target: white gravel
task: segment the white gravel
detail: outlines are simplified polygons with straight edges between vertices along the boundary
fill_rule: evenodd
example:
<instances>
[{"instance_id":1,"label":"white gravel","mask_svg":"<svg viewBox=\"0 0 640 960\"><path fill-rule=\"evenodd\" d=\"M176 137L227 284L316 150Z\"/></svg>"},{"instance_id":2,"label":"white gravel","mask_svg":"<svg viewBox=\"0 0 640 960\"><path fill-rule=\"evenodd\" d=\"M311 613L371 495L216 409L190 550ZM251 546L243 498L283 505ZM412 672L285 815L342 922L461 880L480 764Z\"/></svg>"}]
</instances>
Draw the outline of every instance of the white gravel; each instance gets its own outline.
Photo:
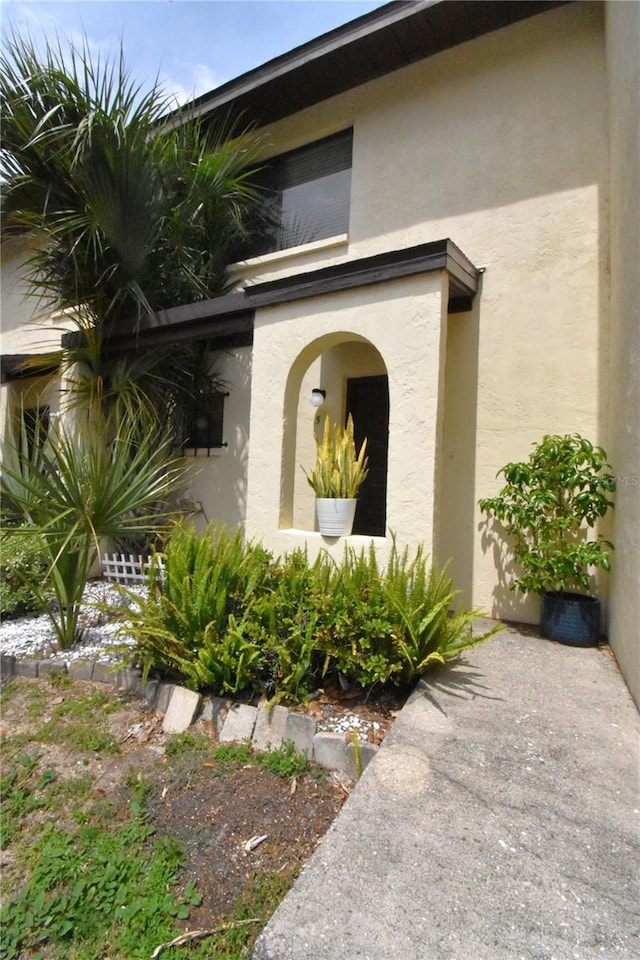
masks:
<instances>
[{"instance_id":1,"label":"white gravel","mask_svg":"<svg viewBox=\"0 0 640 960\"><path fill-rule=\"evenodd\" d=\"M21 658L52 659L68 663L81 659L91 659L106 662L116 662L122 658L122 649L135 645L131 637L118 635L118 628L127 626L125 622L112 619L98 604L121 605L126 600L115 584L103 579L89 582L84 593L80 616L82 631L82 640L68 650L59 650L54 631L49 618L45 614L29 615L16 619L6 619L0 625L0 653ZM129 588L136 592L141 592L141 588Z\"/></svg>"}]
</instances>

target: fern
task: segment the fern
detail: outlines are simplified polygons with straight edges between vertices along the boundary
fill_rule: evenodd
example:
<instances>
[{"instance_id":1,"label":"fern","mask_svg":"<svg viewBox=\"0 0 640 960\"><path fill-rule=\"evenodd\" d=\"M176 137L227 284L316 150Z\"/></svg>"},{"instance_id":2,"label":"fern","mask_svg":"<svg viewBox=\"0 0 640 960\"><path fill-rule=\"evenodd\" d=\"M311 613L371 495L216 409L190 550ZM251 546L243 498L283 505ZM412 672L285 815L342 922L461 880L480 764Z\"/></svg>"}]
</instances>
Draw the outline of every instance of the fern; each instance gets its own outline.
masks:
<instances>
[{"instance_id":1,"label":"fern","mask_svg":"<svg viewBox=\"0 0 640 960\"><path fill-rule=\"evenodd\" d=\"M157 561L152 562L149 578L149 596L143 599L128 593L134 608L127 611L127 620L122 629L136 640L135 658L142 664L145 678L153 667L177 675L190 687L196 689L211 688L221 693L234 692L256 685L262 654L254 642L244 635L244 618L259 583L267 574L270 555L260 547L243 543L241 533L231 536L225 529L212 525L204 535L197 534L194 527L176 525L164 551L162 571Z\"/></svg>"},{"instance_id":2,"label":"fern","mask_svg":"<svg viewBox=\"0 0 640 960\"><path fill-rule=\"evenodd\" d=\"M148 596L141 598L131 593L122 630L134 636L137 646L132 658L143 665L145 679L152 667L178 677L189 687L236 695L246 689L266 692L271 700L302 700L330 674L343 674L351 682L369 688L376 684L406 686L416 681L426 670L447 662L494 633L497 628L475 636L472 624L481 611L452 612L456 594L446 566L440 571L430 563L421 546L411 555L408 549L398 550L395 539L386 568L381 570L373 546L358 553L348 545L339 563L324 551L310 564L305 550L297 550L276 560L264 549L212 525L203 536L190 527L176 527L165 546L162 568L157 558L151 564Z\"/></svg>"}]
</instances>

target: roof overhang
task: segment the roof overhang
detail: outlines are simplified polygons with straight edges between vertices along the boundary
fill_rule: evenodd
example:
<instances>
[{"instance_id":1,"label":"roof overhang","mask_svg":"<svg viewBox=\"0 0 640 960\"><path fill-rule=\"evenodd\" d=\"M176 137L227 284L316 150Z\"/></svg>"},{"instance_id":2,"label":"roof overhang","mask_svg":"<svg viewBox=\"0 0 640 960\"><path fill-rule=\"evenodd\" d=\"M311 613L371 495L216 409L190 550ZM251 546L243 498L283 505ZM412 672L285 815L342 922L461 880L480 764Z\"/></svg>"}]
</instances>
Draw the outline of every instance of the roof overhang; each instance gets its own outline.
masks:
<instances>
[{"instance_id":1,"label":"roof overhang","mask_svg":"<svg viewBox=\"0 0 640 960\"><path fill-rule=\"evenodd\" d=\"M253 341L254 311L241 292L166 309L139 319L114 323L109 329L103 340L103 348L108 353L116 353L187 341L209 341L217 350L230 349L234 347L251 345ZM61 341L63 348L69 348L82 344L83 334L79 331L72 331L63 335Z\"/></svg>"},{"instance_id":2,"label":"roof overhang","mask_svg":"<svg viewBox=\"0 0 640 960\"><path fill-rule=\"evenodd\" d=\"M404 249L389 251L376 255L249 286L244 292L247 300L253 307L258 307L317 296L323 294L380 283L399 278L435 271L446 271L449 276L449 312L459 312L470 309L472 299L477 291L480 272L450 239L443 239Z\"/></svg>"},{"instance_id":3,"label":"roof overhang","mask_svg":"<svg viewBox=\"0 0 640 960\"><path fill-rule=\"evenodd\" d=\"M242 291L216 298L160 311L138 321L114 325L103 343L108 351L118 352L185 341L209 341L213 350L252 345L255 311L259 308L386 282L400 278L436 271L445 271L449 278L448 312L452 313L469 311L478 288L480 271L449 238L387 252L249 286ZM63 348L78 344L82 335L76 331L62 336Z\"/></svg>"},{"instance_id":4,"label":"roof overhang","mask_svg":"<svg viewBox=\"0 0 640 960\"><path fill-rule=\"evenodd\" d=\"M232 80L176 110L169 120L177 122L190 117L208 117L218 119L241 115L248 121L264 126L366 82L483 35L565 4L572 0L397 0L323 35Z\"/></svg>"}]
</instances>

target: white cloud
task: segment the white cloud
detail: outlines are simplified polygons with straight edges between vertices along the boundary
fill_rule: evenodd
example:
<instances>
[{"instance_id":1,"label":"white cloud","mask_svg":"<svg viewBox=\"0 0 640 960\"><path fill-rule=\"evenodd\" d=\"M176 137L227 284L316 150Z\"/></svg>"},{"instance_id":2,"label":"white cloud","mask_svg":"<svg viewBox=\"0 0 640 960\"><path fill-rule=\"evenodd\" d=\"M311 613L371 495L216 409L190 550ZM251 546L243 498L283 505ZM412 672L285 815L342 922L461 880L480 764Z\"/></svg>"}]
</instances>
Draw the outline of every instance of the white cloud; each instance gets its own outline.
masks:
<instances>
[{"instance_id":1,"label":"white cloud","mask_svg":"<svg viewBox=\"0 0 640 960\"><path fill-rule=\"evenodd\" d=\"M12 30L25 39L30 38L36 50L42 55L46 45L56 50L59 45L65 63L69 63L71 47L80 52L87 51L93 63L110 61L119 54L120 38L115 35L103 40L97 41L88 34L82 27L56 17L51 16L46 3L32 2L25 0L9 3L10 16L3 32L8 34Z\"/></svg>"},{"instance_id":2,"label":"white cloud","mask_svg":"<svg viewBox=\"0 0 640 960\"><path fill-rule=\"evenodd\" d=\"M164 91L176 99L177 103L181 105L199 96L212 90L230 78L215 73L205 64L197 63L195 64L185 64L181 71L184 79L178 79L161 69L160 74L160 82Z\"/></svg>"},{"instance_id":3,"label":"white cloud","mask_svg":"<svg viewBox=\"0 0 640 960\"><path fill-rule=\"evenodd\" d=\"M194 97L208 92L225 82L228 78L217 74L205 64L195 64L192 69L194 80Z\"/></svg>"}]
</instances>

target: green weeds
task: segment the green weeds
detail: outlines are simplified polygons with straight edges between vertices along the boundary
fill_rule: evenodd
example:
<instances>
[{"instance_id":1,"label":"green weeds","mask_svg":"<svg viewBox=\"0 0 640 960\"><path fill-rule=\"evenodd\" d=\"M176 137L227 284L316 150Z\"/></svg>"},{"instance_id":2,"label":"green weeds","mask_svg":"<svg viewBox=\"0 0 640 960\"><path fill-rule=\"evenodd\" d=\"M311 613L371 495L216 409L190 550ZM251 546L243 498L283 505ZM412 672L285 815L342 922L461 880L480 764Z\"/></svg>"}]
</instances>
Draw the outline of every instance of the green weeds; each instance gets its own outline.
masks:
<instances>
[{"instance_id":1,"label":"green weeds","mask_svg":"<svg viewBox=\"0 0 640 960\"><path fill-rule=\"evenodd\" d=\"M255 751L247 744L224 744L217 747L212 754L212 760L225 766L245 766L250 765L269 770L277 775L285 777L300 777L312 771L312 765L305 755L296 751L292 742L288 741L281 748L270 751Z\"/></svg>"},{"instance_id":2,"label":"green weeds","mask_svg":"<svg viewBox=\"0 0 640 960\"><path fill-rule=\"evenodd\" d=\"M46 790L55 781L55 775L52 770L40 768L38 755L22 754L14 764L0 777L0 793L2 800L0 807L0 845L3 850L19 835L23 820L35 810L46 808L51 802L50 791Z\"/></svg>"},{"instance_id":3,"label":"green weeds","mask_svg":"<svg viewBox=\"0 0 640 960\"><path fill-rule=\"evenodd\" d=\"M2 912L4 935L3 956L8 960L47 946L51 956L86 958L106 955L133 960L147 958L158 943L172 934L174 920L188 918L190 906L200 902L199 895L191 883L181 893L176 890L177 873L182 857L179 847L171 839L152 840L152 829L139 819L133 819L114 829L106 830L86 825L71 833L64 832L49 822L29 850L31 869L29 878L17 895L6 902Z\"/></svg>"},{"instance_id":4,"label":"green weeds","mask_svg":"<svg viewBox=\"0 0 640 960\"><path fill-rule=\"evenodd\" d=\"M190 732L185 733L169 735L166 740L165 749L167 757L171 758L187 754L190 755L195 755L200 758L210 750L211 746L211 741L206 735L197 735Z\"/></svg>"},{"instance_id":5,"label":"green weeds","mask_svg":"<svg viewBox=\"0 0 640 960\"><path fill-rule=\"evenodd\" d=\"M160 944L170 943L180 932L180 925L201 902L201 895L192 881L181 886L179 873L184 854L175 839L154 835L153 816L155 786L138 770L129 771L120 794L126 807L92 795L93 779L89 775L60 780L38 751L32 749L7 764L1 781L3 848L13 849L0 918L4 936L0 951L1 960L44 960L90 960L108 956L110 960L146 960ZM294 881L293 873L255 874L249 875L245 894L233 910L205 939L163 949L162 956L195 960L247 960L256 935ZM255 751L247 744L227 744L212 750L209 738L188 733L167 739L167 757L174 763L185 764L203 776L228 774L248 765L269 770L282 777L300 777L313 771L313 766L289 744L268 754ZM57 721L86 718L88 712L105 707L102 698L90 695L57 705ZM65 823L60 822L61 810L65 810Z\"/></svg>"},{"instance_id":6,"label":"green weeds","mask_svg":"<svg viewBox=\"0 0 640 960\"><path fill-rule=\"evenodd\" d=\"M209 737L185 733L168 737L166 743L166 756L173 761L173 768L180 776L184 776L185 772L201 770L204 765L214 777L232 769L250 766L266 769L282 777L301 777L314 771L314 765L302 754L296 751L292 742L288 741L279 748L268 751L257 751L249 743L224 743L212 749Z\"/></svg>"},{"instance_id":7,"label":"green weeds","mask_svg":"<svg viewBox=\"0 0 640 960\"><path fill-rule=\"evenodd\" d=\"M31 734L23 734L11 738L11 745L19 744L24 745L31 742L53 743L65 746L69 749L85 753L102 753L113 754L117 752L118 744L108 729L107 716L118 709L118 703L101 691L94 692L58 703L50 710L51 695L41 688L34 687L29 690L25 708L28 716L34 720L43 719L42 725ZM45 718L44 713L50 714Z\"/></svg>"}]
</instances>

